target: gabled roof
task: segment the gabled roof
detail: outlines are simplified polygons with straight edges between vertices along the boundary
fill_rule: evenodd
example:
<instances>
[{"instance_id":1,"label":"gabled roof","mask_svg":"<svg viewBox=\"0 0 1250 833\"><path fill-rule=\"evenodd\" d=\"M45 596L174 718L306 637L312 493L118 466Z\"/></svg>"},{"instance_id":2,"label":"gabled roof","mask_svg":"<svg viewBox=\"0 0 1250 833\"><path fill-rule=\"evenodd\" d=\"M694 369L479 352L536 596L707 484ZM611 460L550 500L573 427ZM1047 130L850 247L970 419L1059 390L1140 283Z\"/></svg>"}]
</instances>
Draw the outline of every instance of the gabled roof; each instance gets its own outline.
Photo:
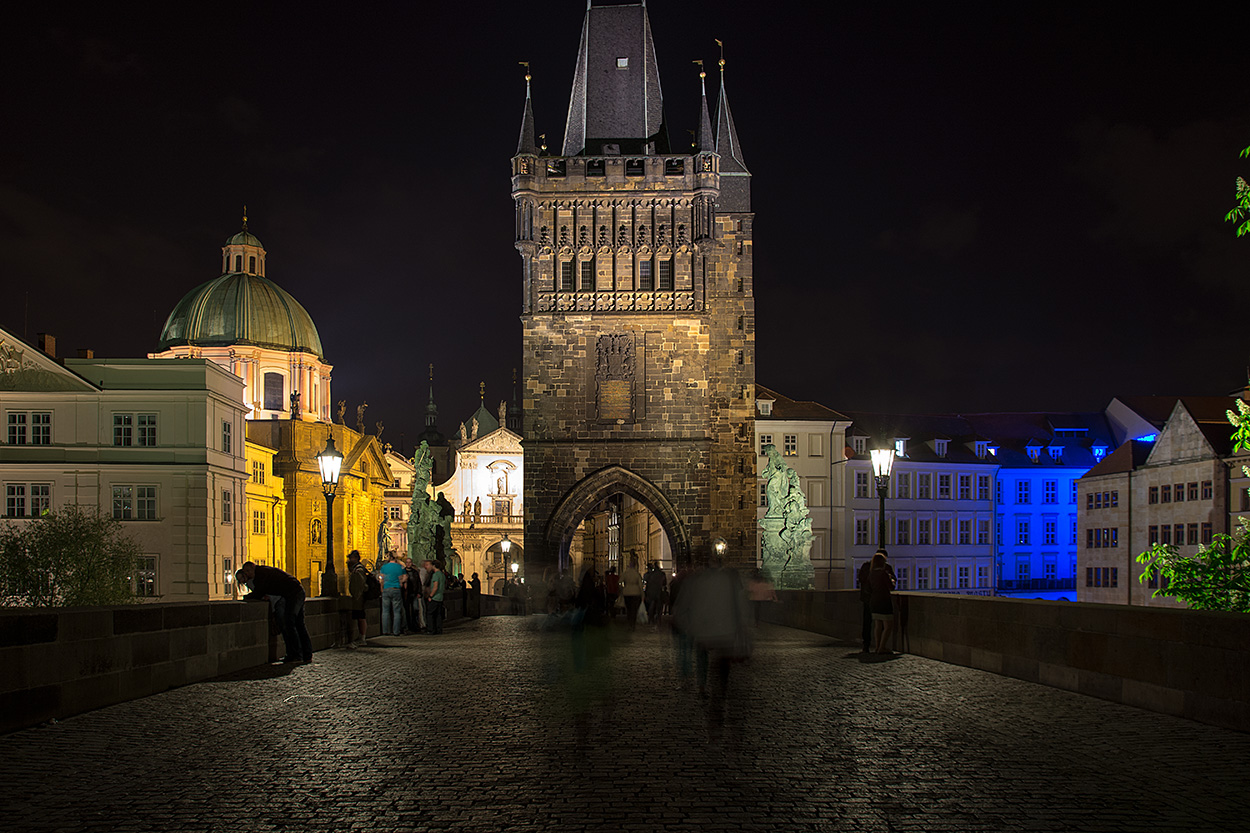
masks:
<instances>
[{"instance_id":1,"label":"gabled roof","mask_svg":"<svg viewBox=\"0 0 1250 833\"><path fill-rule=\"evenodd\" d=\"M766 416L756 411L756 419L760 421L779 420L847 421L848 417L813 401L796 401L761 385L756 384L756 400L765 400L773 402L771 413Z\"/></svg>"},{"instance_id":2,"label":"gabled roof","mask_svg":"<svg viewBox=\"0 0 1250 833\"><path fill-rule=\"evenodd\" d=\"M65 367L35 347L5 330L0 329L0 391L42 392L47 391L96 391L102 388L77 373Z\"/></svg>"}]
</instances>

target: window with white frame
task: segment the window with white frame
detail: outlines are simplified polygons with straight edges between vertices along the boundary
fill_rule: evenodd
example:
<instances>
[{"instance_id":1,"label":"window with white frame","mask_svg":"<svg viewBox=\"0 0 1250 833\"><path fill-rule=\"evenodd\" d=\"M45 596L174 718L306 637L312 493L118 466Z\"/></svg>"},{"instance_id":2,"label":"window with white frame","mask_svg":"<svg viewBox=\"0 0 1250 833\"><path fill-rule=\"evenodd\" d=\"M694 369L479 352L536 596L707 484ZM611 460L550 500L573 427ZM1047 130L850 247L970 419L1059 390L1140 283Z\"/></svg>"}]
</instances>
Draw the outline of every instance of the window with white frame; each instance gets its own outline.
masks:
<instances>
[{"instance_id":1,"label":"window with white frame","mask_svg":"<svg viewBox=\"0 0 1250 833\"><path fill-rule=\"evenodd\" d=\"M231 524L233 515L232 493L231 490L222 490L221 495L221 509L220 516L222 524Z\"/></svg>"},{"instance_id":2,"label":"window with white frame","mask_svg":"<svg viewBox=\"0 0 1250 833\"><path fill-rule=\"evenodd\" d=\"M1027 560L1022 559L1017 562L1017 581L1028 581L1030 578L1030 566Z\"/></svg>"},{"instance_id":3,"label":"window with white frame","mask_svg":"<svg viewBox=\"0 0 1250 833\"><path fill-rule=\"evenodd\" d=\"M252 461L252 481L262 486L265 482L265 469L266 467L264 461Z\"/></svg>"},{"instance_id":4,"label":"window with white frame","mask_svg":"<svg viewBox=\"0 0 1250 833\"><path fill-rule=\"evenodd\" d=\"M931 519L917 519L917 545L931 545Z\"/></svg>"},{"instance_id":5,"label":"window with white frame","mask_svg":"<svg viewBox=\"0 0 1250 833\"><path fill-rule=\"evenodd\" d=\"M978 523L977 544L982 546L990 544L990 521L987 519L979 519Z\"/></svg>"},{"instance_id":6,"label":"window with white frame","mask_svg":"<svg viewBox=\"0 0 1250 833\"><path fill-rule=\"evenodd\" d=\"M943 500L951 498L951 474L938 474L938 498Z\"/></svg>"},{"instance_id":7,"label":"window with white frame","mask_svg":"<svg viewBox=\"0 0 1250 833\"><path fill-rule=\"evenodd\" d=\"M929 589L930 575L930 568L926 567L917 567L916 574L917 572L916 588L919 590L925 590Z\"/></svg>"},{"instance_id":8,"label":"window with white frame","mask_svg":"<svg viewBox=\"0 0 1250 833\"><path fill-rule=\"evenodd\" d=\"M1016 486L1016 504L1029 504L1031 499L1030 489L1031 483L1027 480L1018 480Z\"/></svg>"},{"instance_id":9,"label":"window with white frame","mask_svg":"<svg viewBox=\"0 0 1250 833\"><path fill-rule=\"evenodd\" d=\"M1076 545L1078 540L1078 521L1076 517L1072 517L1070 520L1070 536L1069 545Z\"/></svg>"},{"instance_id":10,"label":"window with white frame","mask_svg":"<svg viewBox=\"0 0 1250 833\"><path fill-rule=\"evenodd\" d=\"M1061 446L1052 445L1047 448L1051 459L1058 461L1062 459L1064 447Z\"/></svg>"},{"instance_id":11,"label":"window with white frame","mask_svg":"<svg viewBox=\"0 0 1250 833\"><path fill-rule=\"evenodd\" d=\"M1078 497L1078 485L1076 480L1072 480L1071 483L1069 503L1076 504Z\"/></svg>"},{"instance_id":12,"label":"window with white frame","mask_svg":"<svg viewBox=\"0 0 1250 833\"><path fill-rule=\"evenodd\" d=\"M904 567L899 567L896 572L896 590L908 590L908 568Z\"/></svg>"},{"instance_id":13,"label":"window with white frame","mask_svg":"<svg viewBox=\"0 0 1250 833\"><path fill-rule=\"evenodd\" d=\"M1057 542L1057 521L1052 519L1045 519L1043 522L1043 545L1049 545L1054 546Z\"/></svg>"},{"instance_id":14,"label":"window with white frame","mask_svg":"<svg viewBox=\"0 0 1250 833\"><path fill-rule=\"evenodd\" d=\"M8 444L13 445L24 445L27 443L28 431L28 414L19 412L10 412L7 414Z\"/></svg>"},{"instance_id":15,"label":"window with white frame","mask_svg":"<svg viewBox=\"0 0 1250 833\"><path fill-rule=\"evenodd\" d=\"M157 487L152 485L116 484L111 487L113 518L119 520L157 520Z\"/></svg>"},{"instance_id":16,"label":"window with white frame","mask_svg":"<svg viewBox=\"0 0 1250 833\"><path fill-rule=\"evenodd\" d=\"M958 476L958 499L963 500L971 500L971 475L962 474Z\"/></svg>"},{"instance_id":17,"label":"window with white frame","mask_svg":"<svg viewBox=\"0 0 1250 833\"><path fill-rule=\"evenodd\" d=\"M864 518L856 519L855 536L855 543L858 545L865 545L869 544L869 520Z\"/></svg>"},{"instance_id":18,"label":"window with white frame","mask_svg":"<svg viewBox=\"0 0 1250 833\"><path fill-rule=\"evenodd\" d=\"M229 421L223 421L221 427L221 449L223 453L231 454L233 445L233 424Z\"/></svg>"},{"instance_id":19,"label":"window with white frame","mask_svg":"<svg viewBox=\"0 0 1250 833\"><path fill-rule=\"evenodd\" d=\"M869 473L866 471L857 471L855 474L855 496L858 498L865 498L869 497Z\"/></svg>"},{"instance_id":20,"label":"window with white frame","mask_svg":"<svg viewBox=\"0 0 1250 833\"><path fill-rule=\"evenodd\" d=\"M951 531L952 523L950 519L939 519L938 545L951 545Z\"/></svg>"},{"instance_id":21,"label":"window with white frame","mask_svg":"<svg viewBox=\"0 0 1250 833\"><path fill-rule=\"evenodd\" d=\"M977 482L978 482L977 491L977 500L984 501L988 501L990 497L990 477L987 475L978 475Z\"/></svg>"},{"instance_id":22,"label":"window with white frame","mask_svg":"<svg viewBox=\"0 0 1250 833\"><path fill-rule=\"evenodd\" d=\"M1047 561L1044 565L1044 578L1050 581L1054 581L1057 577L1057 565L1055 561Z\"/></svg>"},{"instance_id":23,"label":"window with white frame","mask_svg":"<svg viewBox=\"0 0 1250 833\"><path fill-rule=\"evenodd\" d=\"M970 586L970 567L966 566L959 566L957 569L957 585L959 589L968 589Z\"/></svg>"},{"instance_id":24,"label":"window with white frame","mask_svg":"<svg viewBox=\"0 0 1250 833\"><path fill-rule=\"evenodd\" d=\"M863 436L854 436L852 439L852 447L855 454L866 454L867 438Z\"/></svg>"},{"instance_id":25,"label":"window with white frame","mask_svg":"<svg viewBox=\"0 0 1250 833\"><path fill-rule=\"evenodd\" d=\"M157 444L157 414L136 414L137 432L137 445L141 447L155 447Z\"/></svg>"},{"instance_id":26,"label":"window with white frame","mask_svg":"<svg viewBox=\"0 0 1250 833\"><path fill-rule=\"evenodd\" d=\"M132 414L113 414L113 445L116 447L128 447L133 445L133 426L134 418Z\"/></svg>"},{"instance_id":27,"label":"window with white frame","mask_svg":"<svg viewBox=\"0 0 1250 833\"><path fill-rule=\"evenodd\" d=\"M765 447L773 444L773 439L772 434L763 434L759 434L760 450L759 454L764 455L765 453Z\"/></svg>"},{"instance_id":28,"label":"window with white frame","mask_svg":"<svg viewBox=\"0 0 1250 833\"><path fill-rule=\"evenodd\" d=\"M7 417L7 442L12 445L51 445L51 412L31 411L33 412L8 412Z\"/></svg>"},{"instance_id":29,"label":"window with white frame","mask_svg":"<svg viewBox=\"0 0 1250 833\"><path fill-rule=\"evenodd\" d=\"M31 483L6 483L5 488L5 515L10 518L39 517L51 508L51 484Z\"/></svg>"},{"instance_id":30,"label":"window with white frame","mask_svg":"<svg viewBox=\"0 0 1250 833\"><path fill-rule=\"evenodd\" d=\"M934 445L935 454L939 457L946 457L948 452L948 447L949 441L944 439L936 439Z\"/></svg>"},{"instance_id":31,"label":"window with white frame","mask_svg":"<svg viewBox=\"0 0 1250 833\"><path fill-rule=\"evenodd\" d=\"M982 565L977 567L977 588L987 588L989 585L989 571L988 566Z\"/></svg>"},{"instance_id":32,"label":"window with white frame","mask_svg":"<svg viewBox=\"0 0 1250 833\"><path fill-rule=\"evenodd\" d=\"M937 589L950 589L950 568L946 566L940 566L938 569L938 582Z\"/></svg>"},{"instance_id":33,"label":"window with white frame","mask_svg":"<svg viewBox=\"0 0 1250 833\"><path fill-rule=\"evenodd\" d=\"M140 485L135 487L135 520L157 520L157 487L153 485Z\"/></svg>"},{"instance_id":34,"label":"window with white frame","mask_svg":"<svg viewBox=\"0 0 1250 833\"><path fill-rule=\"evenodd\" d=\"M978 458L983 459L988 455L988 441L981 440L975 442L974 447L975 453Z\"/></svg>"},{"instance_id":35,"label":"window with white frame","mask_svg":"<svg viewBox=\"0 0 1250 833\"><path fill-rule=\"evenodd\" d=\"M897 519L896 524L896 529L895 544L902 546L910 545L910 519Z\"/></svg>"},{"instance_id":36,"label":"window with white frame","mask_svg":"<svg viewBox=\"0 0 1250 833\"><path fill-rule=\"evenodd\" d=\"M1030 524L1028 519L1017 519L1017 530L1016 541L1018 545L1028 545L1030 536Z\"/></svg>"},{"instance_id":37,"label":"window with white frame","mask_svg":"<svg viewBox=\"0 0 1250 833\"><path fill-rule=\"evenodd\" d=\"M797 456L797 435L791 434L783 435L783 456Z\"/></svg>"},{"instance_id":38,"label":"window with white frame","mask_svg":"<svg viewBox=\"0 0 1250 833\"><path fill-rule=\"evenodd\" d=\"M958 543L961 545L971 545L971 519L962 519L958 521Z\"/></svg>"},{"instance_id":39,"label":"window with white frame","mask_svg":"<svg viewBox=\"0 0 1250 833\"><path fill-rule=\"evenodd\" d=\"M1057 480L1044 480L1043 504L1057 504Z\"/></svg>"},{"instance_id":40,"label":"window with white frame","mask_svg":"<svg viewBox=\"0 0 1250 833\"><path fill-rule=\"evenodd\" d=\"M895 476L896 490L896 497L899 499L909 499L911 492L911 480L910 473L902 472Z\"/></svg>"},{"instance_id":41,"label":"window with white frame","mask_svg":"<svg viewBox=\"0 0 1250 833\"><path fill-rule=\"evenodd\" d=\"M917 475L917 499L930 499L931 495L931 475L927 473L922 473Z\"/></svg>"},{"instance_id":42,"label":"window with white frame","mask_svg":"<svg viewBox=\"0 0 1250 833\"><path fill-rule=\"evenodd\" d=\"M399 506L391 506L389 509L389 518L394 521L402 520L402 508Z\"/></svg>"},{"instance_id":43,"label":"window with white frame","mask_svg":"<svg viewBox=\"0 0 1250 833\"><path fill-rule=\"evenodd\" d=\"M252 515L252 535L266 535L266 512L263 510L253 510Z\"/></svg>"},{"instance_id":44,"label":"window with white frame","mask_svg":"<svg viewBox=\"0 0 1250 833\"><path fill-rule=\"evenodd\" d=\"M157 571L158 558L154 556L140 556L137 560L135 573L132 580L132 592L138 597L154 597L158 595Z\"/></svg>"}]
</instances>

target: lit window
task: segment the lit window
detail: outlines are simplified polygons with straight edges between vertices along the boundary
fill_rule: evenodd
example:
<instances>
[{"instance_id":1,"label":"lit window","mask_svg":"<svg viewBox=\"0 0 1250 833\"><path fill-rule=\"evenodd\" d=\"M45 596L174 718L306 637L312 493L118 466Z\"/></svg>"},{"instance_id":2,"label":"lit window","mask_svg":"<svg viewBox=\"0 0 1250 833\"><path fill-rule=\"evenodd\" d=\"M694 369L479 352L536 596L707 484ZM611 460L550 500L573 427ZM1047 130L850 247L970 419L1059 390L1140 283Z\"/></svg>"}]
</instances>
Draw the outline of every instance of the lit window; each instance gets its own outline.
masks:
<instances>
[{"instance_id":1,"label":"lit window","mask_svg":"<svg viewBox=\"0 0 1250 833\"><path fill-rule=\"evenodd\" d=\"M896 457L903 458L907 456L907 438L897 438L894 440Z\"/></svg>"},{"instance_id":2,"label":"lit window","mask_svg":"<svg viewBox=\"0 0 1250 833\"><path fill-rule=\"evenodd\" d=\"M783 452L784 456L797 456L797 435L786 434L788 435L783 435Z\"/></svg>"}]
</instances>

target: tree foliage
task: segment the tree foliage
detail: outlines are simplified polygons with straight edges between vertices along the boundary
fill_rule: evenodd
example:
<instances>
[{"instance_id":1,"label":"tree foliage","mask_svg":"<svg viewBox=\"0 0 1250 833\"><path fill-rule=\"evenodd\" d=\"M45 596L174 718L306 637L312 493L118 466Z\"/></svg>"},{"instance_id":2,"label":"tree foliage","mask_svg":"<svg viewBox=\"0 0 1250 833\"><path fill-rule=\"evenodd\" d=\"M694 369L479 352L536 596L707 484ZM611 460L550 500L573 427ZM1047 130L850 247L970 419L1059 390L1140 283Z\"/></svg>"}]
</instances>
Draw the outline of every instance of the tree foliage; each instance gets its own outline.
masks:
<instances>
[{"instance_id":1,"label":"tree foliage","mask_svg":"<svg viewBox=\"0 0 1250 833\"><path fill-rule=\"evenodd\" d=\"M0 595L4 604L23 606L92 606L126 604L136 602L131 583L141 551L139 545L123 531L119 522L92 509L70 505L28 521L8 521L0 526Z\"/></svg>"},{"instance_id":2,"label":"tree foliage","mask_svg":"<svg viewBox=\"0 0 1250 833\"><path fill-rule=\"evenodd\" d=\"M1235 207L1228 212L1225 217L1226 221L1236 223L1236 236L1241 237L1250 233L1250 186L1242 176L1236 178ZM1250 157L1250 146L1241 151L1240 155L1243 159Z\"/></svg>"}]
</instances>

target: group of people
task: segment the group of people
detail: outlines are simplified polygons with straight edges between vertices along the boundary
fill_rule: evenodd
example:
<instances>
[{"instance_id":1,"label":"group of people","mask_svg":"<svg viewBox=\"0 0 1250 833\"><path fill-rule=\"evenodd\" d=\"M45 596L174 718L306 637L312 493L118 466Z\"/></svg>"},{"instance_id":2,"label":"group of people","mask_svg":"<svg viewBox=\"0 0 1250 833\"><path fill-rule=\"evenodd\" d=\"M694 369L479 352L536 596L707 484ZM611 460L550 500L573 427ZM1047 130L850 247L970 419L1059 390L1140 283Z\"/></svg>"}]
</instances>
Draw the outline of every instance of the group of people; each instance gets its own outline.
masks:
<instances>
[{"instance_id":1,"label":"group of people","mask_svg":"<svg viewBox=\"0 0 1250 833\"><path fill-rule=\"evenodd\" d=\"M883 548L879 548L871 560L864 563L857 572L857 582L859 587L863 613L862 640L864 654L872 653L888 655L894 653L887 645L895 628L895 615L893 593L897 583L894 570L888 561L888 552Z\"/></svg>"},{"instance_id":2,"label":"group of people","mask_svg":"<svg viewBox=\"0 0 1250 833\"><path fill-rule=\"evenodd\" d=\"M424 632L433 635L442 634L445 617L445 595L452 584L441 559L429 559L417 566L410 557L401 562L396 552L390 552L387 561L378 569L378 580L381 585L382 635L399 635ZM353 648L365 644L367 628L365 598L370 573L356 549L347 556L352 616L357 631L346 647Z\"/></svg>"},{"instance_id":3,"label":"group of people","mask_svg":"<svg viewBox=\"0 0 1250 833\"><path fill-rule=\"evenodd\" d=\"M583 571L580 582L576 582L567 570L561 571L548 582L547 609L549 613L567 613L574 610L592 611L590 615L597 619L612 620L622 609L629 628L635 630L641 617L639 611L645 611L646 621L657 626L663 615L671 610L672 601L667 573L656 563L649 564L646 573L639 572L637 556L633 556L626 567L618 573L616 566L609 566L602 575L592 566Z\"/></svg>"}]
</instances>

